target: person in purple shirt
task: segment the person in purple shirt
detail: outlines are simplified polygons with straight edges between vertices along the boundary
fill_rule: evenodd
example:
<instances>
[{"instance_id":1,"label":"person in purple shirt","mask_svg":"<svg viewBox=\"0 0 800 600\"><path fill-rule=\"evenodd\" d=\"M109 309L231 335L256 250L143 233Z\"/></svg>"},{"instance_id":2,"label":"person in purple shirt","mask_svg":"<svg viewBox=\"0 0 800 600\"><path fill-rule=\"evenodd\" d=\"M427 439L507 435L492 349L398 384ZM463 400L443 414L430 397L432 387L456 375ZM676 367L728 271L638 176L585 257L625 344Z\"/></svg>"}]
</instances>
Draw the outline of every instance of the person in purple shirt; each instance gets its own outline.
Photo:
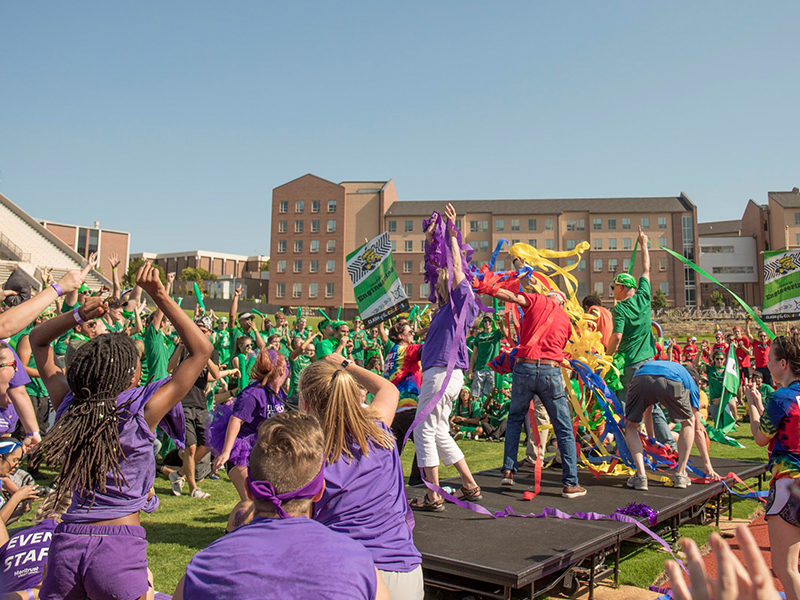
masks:
<instances>
[{"instance_id":1,"label":"person in purple shirt","mask_svg":"<svg viewBox=\"0 0 800 600\"><path fill-rule=\"evenodd\" d=\"M137 282L174 325L189 355L175 370L170 379L157 381L140 389L141 365L135 344L127 335L114 333L96 336L78 349L65 374L56 364L50 343L79 322L104 316L108 305L99 297L90 298L83 306L36 326L29 335L36 365L56 411L57 423L32 451L50 465L61 464L57 497L72 493L71 503L53 535L46 573L39 596L44 600L77 600L105 598L132 600L153 594L148 575L145 532L140 523L139 510L154 510L158 500L150 493L156 472L152 447L158 422L185 396L205 366L212 350L211 343L177 304L168 296L155 268L148 261L137 271Z\"/></svg>"},{"instance_id":2,"label":"person in purple shirt","mask_svg":"<svg viewBox=\"0 0 800 600\"><path fill-rule=\"evenodd\" d=\"M440 268L436 285L439 307L431 320L422 351L422 385L417 407L417 416L430 409L426 418L414 429L414 439L418 465L424 470L425 480L438 486L439 480L438 470L440 459L446 466L453 465L461 476L462 486L458 496L469 501L478 501L482 499L480 487L475 482L462 452L449 433L449 417L464 381L464 373L469 367L466 336L479 311L469 282L465 276L463 266L465 259L458 244L455 209L449 203L446 208L446 236L454 260L452 265L453 279L450 283L448 268ZM424 498L412 500L411 507L416 510L444 511L444 500L436 493L429 490ZM447 381L447 367L451 352L456 352L455 368ZM426 232L429 244L438 219L434 217ZM444 386L445 391L432 411L428 406Z\"/></svg>"},{"instance_id":3,"label":"person in purple shirt","mask_svg":"<svg viewBox=\"0 0 800 600\"><path fill-rule=\"evenodd\" d=\"M192 558L173 595L173 600L204 600L222 598L246 600L322 599L329 600L390 600L389 594L367 550L358 542L311 519L312 503L322 499L327 471L325 466L323 433L316 418L301 412L279 414L261 424L257 443L251 452L248 473L248 494L254 502L255 516L251 522L216 540Z\"/></svg>"},{"instance_id":4,"label":"person in purple shirt","mask_svg":"<svg viewBox=\"0 0 800 600\"><path fill-rule=\"evenodd\" d=\"M299 406L319 418L324 428L326 466L325 470L326 488L321 498L314 505L314 518L334 531L346 534L367 547L394 600L423 600L424 594L421 555L415 546L407 517L408 508L401 461L391 429L399 399L398 389L386 379L336 354L332 354L304 369L299 385ZM368 408L362 408L360 386L375 396Z\"/></svg>"},{"instance_id":5,"label":"person in purple shirt","mask_svg":"<svg viewBox=\"0 0 800 600\"><path fill-rule=\"evenodd\" d=\"M251 373L253 381L241 391L233 403L221 405L214 411L206 436L209 446L216 455L213 465L214 473L229 460L232 464L229 475L243 502L247 500L246 477L246 469L251 450L256 443L258 428L265 420L285 411L286 396L283 387L289 372L285 357L273 350L262 350L257 357Z\"/></svg>"}]
</instances>

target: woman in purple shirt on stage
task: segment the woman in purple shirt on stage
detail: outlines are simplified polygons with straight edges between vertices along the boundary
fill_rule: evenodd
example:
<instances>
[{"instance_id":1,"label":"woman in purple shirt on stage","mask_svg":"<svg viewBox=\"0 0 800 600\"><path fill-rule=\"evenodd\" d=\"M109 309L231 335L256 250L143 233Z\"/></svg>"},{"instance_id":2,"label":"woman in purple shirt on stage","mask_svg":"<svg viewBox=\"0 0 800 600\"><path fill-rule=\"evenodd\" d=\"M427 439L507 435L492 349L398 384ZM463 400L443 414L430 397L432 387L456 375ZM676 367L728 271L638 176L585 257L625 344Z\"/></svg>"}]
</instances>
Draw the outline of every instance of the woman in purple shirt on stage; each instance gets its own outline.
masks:
<instances>
[{"instance_id":1,"label":"woman in purple shirt on stage","mask_svg":"<svg viewBox=\"0 0 800 600\"><path fill-rule=\"evenodd\" d=\"M394 600L422 600L424 596L421 557L413 542L412 532L407 517L408 508L401 462L390 427L398 405L399 393L396 387L380 376L361 367L337 354L331 354L303 370L299 384L299 405L320 420L325 435L326 485L322 498L314 504L314 518L332 530L346 534L363 545L370 553ZM369 407L362 408L359 385L375 397Z\"/></svg>"},{"instance_id":2,"label":"woman in purple shirt on stage","mask_svg":"<svg viewBox=\"0 0 800 600\"><path fill-rule=\"evenodd\" d=\"M32 453L42 455L47 464L60 464L58 495L72 494L72 503L53 533L46 573L39 596L43 600L83 600L87 598L113 598L123 600L152 597L152 587L148 579L145 531L140 525L139 510L153 511L159 502L151 493L155 475L155 461L152 447L158 422L186 395L206 365L213 348L208 339L177 304L169 297L155 268L147 262L137 272L137 283L154 301L173 325L189 353L170 378L137 389L142 374L135 342L123 334L103 334L88 341L76 351L65 375L55 362L50 343L79 323L103 316L109 307L100 297L90 298L83 306L36 326L29 336L37 368L48 391L58 420Z\"/></svg>"}]
</instances>

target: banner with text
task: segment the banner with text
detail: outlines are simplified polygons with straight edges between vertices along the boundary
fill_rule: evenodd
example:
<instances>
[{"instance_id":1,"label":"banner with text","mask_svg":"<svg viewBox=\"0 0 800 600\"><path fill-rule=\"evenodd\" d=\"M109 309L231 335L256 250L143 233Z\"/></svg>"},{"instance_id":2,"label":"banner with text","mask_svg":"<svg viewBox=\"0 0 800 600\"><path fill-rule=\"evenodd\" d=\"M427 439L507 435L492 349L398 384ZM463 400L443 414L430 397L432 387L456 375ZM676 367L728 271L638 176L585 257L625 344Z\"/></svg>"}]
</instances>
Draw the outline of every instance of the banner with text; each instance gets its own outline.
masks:
<instances>
[{"instance_id":1,"label":"banner with text","mask_svg":"<svg viewBox=\"0 0 800 600\"><path fill-rule=\"evenodd\" d=\"M365 327L369 328L397 314L407 311L410 306L403 287L398 277L391 248L391 242L387 231L371 240L347 256L347 269L353 284L357 304Z\"/></svg>"},{"instance_id":2,"label":"banner with text","mask_svg":"<svg viewBox=\"0 0 800 600\"><path fill-rule=\"evenodd\" d=\"M800 249L788 249L790 250L768 251L764 253L764 300L762 318L765 322L795 320L800 319Z\"/></svg>"}]
</instances>

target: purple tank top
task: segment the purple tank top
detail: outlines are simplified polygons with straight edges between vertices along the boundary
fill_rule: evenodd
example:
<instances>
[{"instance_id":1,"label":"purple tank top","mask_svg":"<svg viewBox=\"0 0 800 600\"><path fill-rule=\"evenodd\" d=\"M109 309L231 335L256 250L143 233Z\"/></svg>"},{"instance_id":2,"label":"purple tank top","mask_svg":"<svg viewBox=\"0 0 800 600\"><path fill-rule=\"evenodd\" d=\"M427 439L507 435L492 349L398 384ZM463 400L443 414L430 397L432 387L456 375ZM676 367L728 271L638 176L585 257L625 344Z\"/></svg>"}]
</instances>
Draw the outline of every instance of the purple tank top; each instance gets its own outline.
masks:
<instances>
[{"instance_id":1,"label":"purple tank top","mask_svg":"<svg viewBox=\"0 0 800 600\"><path fill-rule=\"evenodd\" d=\"M47 561L52 535L57 523L51 519L45 519L40 524L12 533L8 542L0 548L0 563L2 571L0 578L0 589L8 593L15 591L21 591L39 586L43 577L43 567Z\"/></svg>"},{"instance_id":2,"label":"purple tank top","mask_svg":"<svg viewBox=\"0 0 800 600\"><path fill-rule=\"evenodd\" d=\"M351 448L354 458L349 461L344 455L325 469L326 488L320 501L314 505L314 518L331 529L345 534L358 541L369 550L378 569L399 572L410 572L421 564L421 556L414 544L411 529L406 519L406 513L409 509L406 497L401 461L396 448L387 449L370 445L369 455L364 456L359 446L352 444ZM391 431L379 420L377 424L391 436Z\"/></svg>"},{"instance_id":3,"label":"purple tank top","mask_svg":"<svg viewBox=\"0 0 800 600\"><path fill-rule=\"evenodd\" d=\"M232 415L243 421L238 438L257 433L258 428L263 421L277 414L285 411L285 405L286 395L282 388L276 394L268 387L262 386L260 382L252 382L240 392L235 401Z\"/></svg>"},{"instance_id":4,"label":"purple tank top","mask_svg":"<svg viewBox=\"0 0 800 600\"><path fill-rule=\"evenodd\" d=\"M149 502L147 497L155 479L155 462L153 445L156 435L149 429L144 416L144 407L155 393L169 379L163 379L151 383L147 386L128 389L117 397L117 406L132 400L131 404L119 417L120 442L126 459L120 459L120 468L127 482L118 487L110 475L106 479L106 492L98 492L90 509L92 497L84 492L73 491L72 503L61 519L66 523L82 523L119 518L139 511L152 512L158 507L158 497L154 495ZM66 412L74 396L69 392L56 412L56 420L60 419Z\"/></svg>"},{"instance_id":5,"label":"purple tank top","mask_svg":"<svg viewBox=\"0 0 800 600\"><path fill-rule=\"evenodd\" d=\"M9 402L8 406L4 408L0 408L0 434L8 433L11 434L15 429L19 420L19 418L12 403Z\"/></svg>"}]
</instances>

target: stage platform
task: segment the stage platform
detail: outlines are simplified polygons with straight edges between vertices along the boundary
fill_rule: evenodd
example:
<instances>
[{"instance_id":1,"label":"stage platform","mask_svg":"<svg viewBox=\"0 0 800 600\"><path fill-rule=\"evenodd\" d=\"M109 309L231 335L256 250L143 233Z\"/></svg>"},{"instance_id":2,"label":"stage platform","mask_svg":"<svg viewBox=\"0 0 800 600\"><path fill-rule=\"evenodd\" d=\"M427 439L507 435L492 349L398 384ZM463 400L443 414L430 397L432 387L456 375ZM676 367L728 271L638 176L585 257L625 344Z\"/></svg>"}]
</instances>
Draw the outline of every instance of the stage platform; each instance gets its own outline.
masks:
<instances>
[{"instance_id":1,"label":"stage platform","mask_svg":"<svg viewBox=\"0 0 800 600\"><path fill-rule=\"evenodd\" d=\"M612 575L617 578L620 542L642 534L635 525L611 520L591 521L553 518L525 519L512 517L497 519L478 514L448 503L442 513L415 512L414 540L422 554L426 583L435 587L477 593L488 598L533 597L546 591L547 587L537 586L537 582L554 578L569 590L578 589L578 575L588 586L591 599L597 579ZM515 487L500 486L500 471L494 470L477 473L474 477L482 489L483 499L480 504L492 511L504 510L509 505L518 514L541 513L545 507L555 508L567 513L588 512L610 514L632 502L643 503L658 511L659 528L669 527L674 542L679 524L701 516L718 519L726 491L722 483L694 484L682 490L651 482L648 492L635 491L625 487L626 477L595 477L584 469L579 469L580 483L589 491L585 497L569 500L561 497L561 470L548 469L542 472L541 492L531 501L522 500L523 492L534 490L533 470L523 467L517 474ZM766 468L764 463L723 459L712 459L716 471L722 475L733 472L743 479L759 477L759 488ZM409 498L424 495L425 488L408 488ZM445 480L442 484L460 488L460 480ZM713 498L713 510L704 510ZM602 567L608 560L614 566ZM524 590L522 596L513 590Z\"/></svg>"}]
</instances>

